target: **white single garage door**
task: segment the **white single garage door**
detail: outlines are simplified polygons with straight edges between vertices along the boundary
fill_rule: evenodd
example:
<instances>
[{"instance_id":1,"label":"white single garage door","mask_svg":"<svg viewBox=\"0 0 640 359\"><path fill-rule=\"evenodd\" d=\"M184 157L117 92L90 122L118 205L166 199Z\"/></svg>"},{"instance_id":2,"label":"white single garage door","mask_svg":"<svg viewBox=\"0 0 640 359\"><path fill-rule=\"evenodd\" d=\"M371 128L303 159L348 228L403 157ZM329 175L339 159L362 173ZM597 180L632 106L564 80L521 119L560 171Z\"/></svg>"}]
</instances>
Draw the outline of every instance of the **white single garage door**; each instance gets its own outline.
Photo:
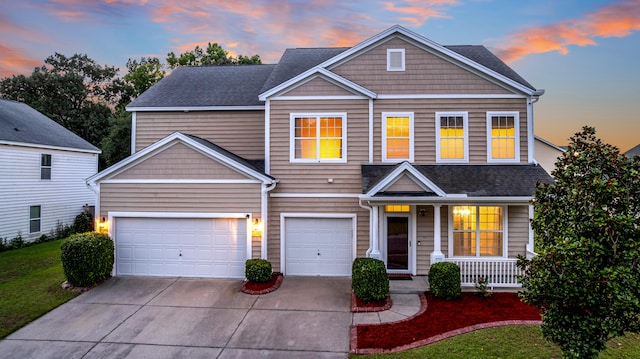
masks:
<instances>
[{"instance_id":1,"label":"white single garage door","mask_svg":"<svg viewBox=\"0 0 640 359\"><path fill-rule=\"evenodd\" d=\"M353 218L307 218L285 217L285 272L289 275L316 276L351 276L353 245Z\"/></svg>"},{"instance_id":2,"label":"white single garage door","mask_svg":"<svg viewBox=\"0 0 640 359\"><path fill-rule=\"evenodd\" d=\"M117 275L171 276L200 277L243 278L246 258L246 243L247 239L246 219L229 218L128 218L123 217L115 219L116 269Z\"/></svg>"}]
</instances>

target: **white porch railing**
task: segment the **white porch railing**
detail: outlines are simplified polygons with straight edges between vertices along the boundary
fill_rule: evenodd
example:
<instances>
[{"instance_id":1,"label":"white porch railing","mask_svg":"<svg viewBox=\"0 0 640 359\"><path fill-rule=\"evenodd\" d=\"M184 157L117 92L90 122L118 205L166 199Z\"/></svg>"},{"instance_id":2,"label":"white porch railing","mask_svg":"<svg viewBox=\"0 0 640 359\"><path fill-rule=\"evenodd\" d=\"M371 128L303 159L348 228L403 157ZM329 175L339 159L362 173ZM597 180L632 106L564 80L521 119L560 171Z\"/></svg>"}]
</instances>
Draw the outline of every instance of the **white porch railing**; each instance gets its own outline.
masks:
<instances>
[{"instance_id":1,"label":"white porch railing","mask_svg":"<svg viewBox=\"0 0 640 359\"><path fill-rule=\"evenodd\" d=\"M504 259L458 258L445 258L445 261L455 263L460 267L461 277L461 284L464 288L469 286L474 287L479 277L488 278L488 285L490 288L497 287L514 287L518 288L522 286L517 280L517 276L522 274L522 271L516 267L516 263L517 259Z\"/></svg>"}]
</instances>

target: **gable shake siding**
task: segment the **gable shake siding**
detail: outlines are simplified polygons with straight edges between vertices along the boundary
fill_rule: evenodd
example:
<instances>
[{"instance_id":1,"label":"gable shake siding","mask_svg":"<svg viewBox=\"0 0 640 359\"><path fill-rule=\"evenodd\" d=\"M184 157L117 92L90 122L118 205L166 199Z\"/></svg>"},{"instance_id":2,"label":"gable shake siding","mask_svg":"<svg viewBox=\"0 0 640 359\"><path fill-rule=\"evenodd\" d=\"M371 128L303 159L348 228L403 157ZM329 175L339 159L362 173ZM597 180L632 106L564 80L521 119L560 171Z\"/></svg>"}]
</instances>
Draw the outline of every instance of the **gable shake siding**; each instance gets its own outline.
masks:
<instances>
[{"instance_id":1,"label":"gable shake siding","mask_svg":"<svg viewBox=\"0 0 640 359\"><path fill-rule=\"evenodd\" d=\"M394 38L377 46L354 58L331 69L331 71L379 94L510 94L511 92L456 65L398 38ZM387 49L405 49L406 71L387 72Z\"/></svg>"},{"instance_id":2,"label":"gable shake siding","mask_svg":"<svg viewBox=\"0 0 640 359\"><path fill-rule=\"evenodd\" d=\"M246 159L264 159L264 111L256 110L254 111L209 111L169 112L136 112L136 152L175 132L180 132L206 139Z\"/></svg>"},{"instance_id":3,"label":"gable shake siding","mask_svg":"<svg viewBox=\"0 0 640 359\"><path fill-rule=\"evenodd\" d=\"M245 180L249 178L213 159L207 157L181 143L178 143L139 164L113 177L112 179L120 180L127 179L238 179Z\"/></svg>"},{"instance_id":4,"label":"gable shake siding","mask_svg":"<svg viewBox=\"0 0 640 359\"><path fill-rule=\"evenodd\" d=\"M520 155L520 163L528 163L526 99L495 99L408 99L374 100L374 163L380 163L382 159L382 112L413 112L415 137L414 146L414 163L436 163L436 157L436 120L435 116L436 112L468 112L469 134L469 163L482 164L487 164L487 127L486 113L492 111L519 111Z\"/></svg>"}]
</instances>

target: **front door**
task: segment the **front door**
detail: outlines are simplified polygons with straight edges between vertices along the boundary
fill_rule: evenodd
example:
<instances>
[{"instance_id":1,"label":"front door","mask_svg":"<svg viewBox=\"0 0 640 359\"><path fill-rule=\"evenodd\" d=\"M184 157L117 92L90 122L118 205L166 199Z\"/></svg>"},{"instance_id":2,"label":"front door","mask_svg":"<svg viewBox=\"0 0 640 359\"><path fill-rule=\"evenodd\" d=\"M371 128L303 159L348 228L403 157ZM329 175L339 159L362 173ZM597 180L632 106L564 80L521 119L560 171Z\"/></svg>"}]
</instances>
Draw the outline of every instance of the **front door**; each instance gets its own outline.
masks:
<instances>
[{"instance_id":1,"label":"front door","mask_svg":"<svg viewBox=\"0 0 640 359\"><path fill-rule=\"evenodd\" d=\"M393 215L388 215L386 218L386 235L387 243L386 247L387 259L387 268L390 272L394 271L405 272L410 269L410 253L409 216Z\"/></svg>"}]
</instances>

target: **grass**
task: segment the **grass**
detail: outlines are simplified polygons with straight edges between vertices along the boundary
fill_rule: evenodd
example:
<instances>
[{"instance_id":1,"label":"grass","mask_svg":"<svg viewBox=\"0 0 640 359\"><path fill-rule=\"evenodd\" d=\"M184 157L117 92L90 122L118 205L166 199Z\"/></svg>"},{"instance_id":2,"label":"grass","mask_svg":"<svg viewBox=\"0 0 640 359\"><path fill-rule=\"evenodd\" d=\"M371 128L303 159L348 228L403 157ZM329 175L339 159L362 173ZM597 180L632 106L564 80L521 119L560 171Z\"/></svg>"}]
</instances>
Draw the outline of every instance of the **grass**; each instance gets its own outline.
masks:
<instances>
[{"instance_id":1,"label":"grass","mask_svg":"<svg viewBox=\"0 0 640 359\"><path fill-rule=\"evenodd\" d=\"M398 353L380 354L361 356L351 355L352 359L361 359L438 358L450 359L459 358L499 358L503 359L516 358L546 359L553 358L561 358L561 352L558 346L545 340L542 336L540 326L530 325L519 325L484 329L460 335L422 347ZM614 339L609 342L606 350L601 353L600 359L640 358L640 334L629 334L624 337Z\"/></svg>"},{"instance_id":2,"label":"grass","mask_svg":"<svg viewBox=\"0 0 640 359\"><path fill-rule=\"evenodd\" d=\"M61 255L61 239L20 249L0 253L0 338L3 338L37 318L78 295L74 292L62 289L61 285L65 280L60 259Z\"/></svg>"}]
</instances>

